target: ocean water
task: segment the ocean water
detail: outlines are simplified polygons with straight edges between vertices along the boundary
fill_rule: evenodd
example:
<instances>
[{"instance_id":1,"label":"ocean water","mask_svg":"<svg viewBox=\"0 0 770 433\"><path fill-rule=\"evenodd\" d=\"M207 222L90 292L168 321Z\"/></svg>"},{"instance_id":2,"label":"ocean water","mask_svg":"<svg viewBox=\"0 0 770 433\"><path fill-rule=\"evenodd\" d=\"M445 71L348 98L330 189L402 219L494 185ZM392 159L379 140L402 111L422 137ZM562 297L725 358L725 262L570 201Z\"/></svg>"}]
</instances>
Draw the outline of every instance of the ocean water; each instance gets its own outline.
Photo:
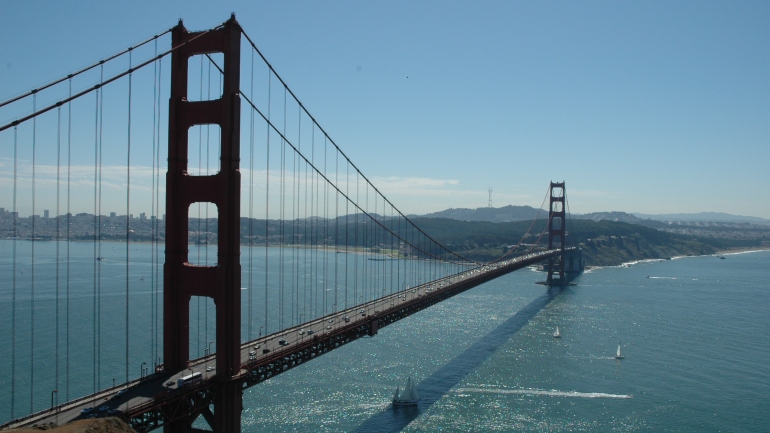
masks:
<instances>
[{"instance_id":1,"label":"ocean water","mask_svg":"<svg viewBox=\"0 0 770 433\"><path fill-rule=\"evenodd\" d=\"M614 432L645 431L770 432L770 251L715 257L694 257L591 270L580 277L578 284L554 293L534 283L544 276L531 270L522 270L481 286L382 330L376 337L360 340L246 391L244 398L243 432ZM388 404L396 385L403 386L409 376L416 380L422 400L418 408L394 408ZM613 359L619 343L625 359ZM560 328L562 339L551 337L556 326Z\"/></svg>"},{"instance_id":2,"label":"ocean water","mask_svg":"<svg viewBox=\"0 0 770 433\"><path fill-rule=\"evenodd\" d=\"M243 432L535 432L694 431L755 432L770 431L770 337L770 251L711 257L694 257L591 270L580 277L575 286L550 290L537 284L545 275L526 268L478 287L385 328L376 337L360 339L244 392ZM107 258L95 265L92 244L70 244L71 286L49 284L56 272L55 243L37 243L34 294L30 290L30 264L17 264L14 283L9 241L0 244L0 358L6 363L0 381L0 414L2 422L71 398L135 377L158 355L157 314L159 296L149 245L132 245L130 270L119 262L126 245L106 243L99 255ZM393 408L389 403L396 386L403 386L411 375L422 398L417 408ZM203 351L210 334L205 314L213 306L191 304L193 341L203 340L191 353ZM30 242L17 242L17 256L29 257ZM92 273L95 267L109 277L94 285ZM70 293L68 301L53 302L55 291ZM613 359L620 343L625 359ZM96 340L103 342L102 351L90 349ZM561 329L561 339L552 338L556 325ZM328 261L340 260L341 254L328 254ZM132 317L131 327L126 332L125 315ZM260 296L250 300L261 311ZM130 296L130 313L121 302ZM125 355L126 333L132 350ZM59 262L60 278L67 267Z\"/></svg>"}]
</instances>

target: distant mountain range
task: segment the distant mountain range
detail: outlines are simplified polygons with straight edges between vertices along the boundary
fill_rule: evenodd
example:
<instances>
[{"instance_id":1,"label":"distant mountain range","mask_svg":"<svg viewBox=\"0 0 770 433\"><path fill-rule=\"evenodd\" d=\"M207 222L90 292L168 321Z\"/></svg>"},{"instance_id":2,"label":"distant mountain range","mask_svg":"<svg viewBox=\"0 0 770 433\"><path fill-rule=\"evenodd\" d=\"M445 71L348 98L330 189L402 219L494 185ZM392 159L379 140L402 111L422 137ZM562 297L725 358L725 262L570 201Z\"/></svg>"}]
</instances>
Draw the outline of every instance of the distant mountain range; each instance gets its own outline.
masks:
<instances>
[{"instance_id":1,"label":"distant mountain range","mask_svg":"<svg viewBox=\"0 0 770 433\"><path fill-rule=\"evenodd\" d=\"M659 215L637 213L633 214L619 211L597 212L585 214L572 214L575 219L586 219L596 221L608 220L636 224L641 224L647 220L666 222L672 221L683 222L725 222L770 225L770 220L762 218L735 215L719 212L684 213L674 214L657 214ZM535 219L539 211L541 217L548 214L545 210L540 211L529 206L515 206L509 205L501 208L485 207L473 209L465 208L453 208L421 216L428 218L446 218L463 221L511 222Z\"/></svg>"},{"instance_id":2,"label":"distant mountain range","mask_svg":"<svg viewBox=\"0 0 770 433\"><path fill-rule=\"evenodd\" d=\"M426 218L445 218L463 221L511 222L535 219L539 211L540 217L547 216L547 211L543 211L527 206L515 206L509 205L501 208L486 207L473 209L463 208L454 208L423 215Z\"/></svg>"},{"instance_id":3,"label":"distant mountain range","mask_svg":"<svg viewBox=\"0 0 770 433\"><path fill-rule=\"evenodd\" d=\"M656 214L658 215L635 213L634 215L643 219L650 219L660 221L677 221L698 222L702 221L725 222L744 222L756 224L770 225L770 220L758 217L742 216L719 212L702 212L700 213Z\"/></svg>"},{"instance_id":4,"label":"distant mountain range","mask_svg":"<svg viewBox=\"0 0 770 433\"><path fill-rule=\"evenodd\" d=\"M573 214L572 217L576 219L583 219L595 221L611 221L628 223L633 224L642 224L645 220L629 213L616 211L610 212L597 212L585 214Z\"/></svg>"}]
</instances>

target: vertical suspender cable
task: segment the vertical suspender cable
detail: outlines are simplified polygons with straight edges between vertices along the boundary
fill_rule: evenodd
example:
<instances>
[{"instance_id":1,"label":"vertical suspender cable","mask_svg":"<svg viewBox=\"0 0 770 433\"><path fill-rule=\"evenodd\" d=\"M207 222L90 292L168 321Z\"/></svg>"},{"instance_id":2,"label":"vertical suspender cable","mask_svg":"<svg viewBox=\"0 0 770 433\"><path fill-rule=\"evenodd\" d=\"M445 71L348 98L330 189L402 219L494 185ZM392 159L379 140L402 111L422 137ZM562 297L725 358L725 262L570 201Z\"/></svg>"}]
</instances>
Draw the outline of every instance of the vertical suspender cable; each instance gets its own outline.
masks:
<instances>
[{"instance_id":1,"label":"vertical suspender cable","mask_svg":"<svg viewBox=\"0 0 770 433\"><path fill-rule=\"evenodd\" d=\"M97 186L98 182L98 147L99 103L99 95L102 90L101 88L96 91L95 98L95 120L94 143L94 230L93 261L94 265L93 278L93 292L92 299L93 309L92 313L93 317L92 329L93 335L93 357L92 359L93 389L94 394L97 391L96 386L96 369L97 325L97 280L97 269L99 258L97 251L97 219L96 215L98 212L97 206L98 194Z\"/></svg>"},{"instance_id":2,"label":"vertical suspender cable","mask_svg":"<svg viewBox=\"0 0 770 433\"><path fill-rule=\"evenodd\" d=\"M160 283L160 276L158 275L160 271L159 260L159 242L155 244L155 255L154 272L155 276L154 280L155 312L154 316L156 337L155 340L155 356L157 360L156 366L161 363L159 347L160 333L159 319L160 299L160 291L158 287ZM156 149L156 155L155 159L157 162L155 176L156 182L155 199L156 209L160 214L160 202L159 204L160 190L160 135L161 125L160 127L161 112L160 108L161 104L162 86L162 59L159 59L158 76L158 106L157 117L158 121L157 138L158 147ZM156 235L159 239L159 232L160 218L156 218L155 224L156 230Z\"/></svg>"},{"instance_id":3,"label":"vertical suspender cable","mask_svg":"<svg viewBox=\"0 0 770 433\"><path fill-rule=\"evenodd\" d=\"M336 305L333 312L336 313L340 305L337 295L339 285L337 272L339 263L337 259L337 251L339 250L340 236L339 230L340 228L340 194L336 190L334 193L334 255L332 256L334 259L334 305ZM340 165L339 152L334 154L334 183L339 189L339 177Z\"/></svg>"},{"instance_id":4,"label":"vertical suspender cable","mask_svg":"<svg viewBox=\"0 0 770 433\"><path fill-rule=\"evenodd\" d=\"M66 327L66 360L65 364L66 372L66 377L65 400L70 401L69 390L69 381L70 377L69 370L70 348L69 349L70 333L70 242L71 196L71 157L72 153L71 148L72 114L71 101L67 103L68 109L68 118L67 159L67 215L66 219L67 227L67 259L66 276L66 311L65 315ZM71 98L72 92L72 81L70 77L69 84L69 95Z\"/></svg>"},{"instance_id":5,"label":"vertical suspender cable","mask_svg":"<svg viewBox=\"0 0 770 433\"><path fill-rule=\"evenodd\" d=\"M57 164L56 187L56 210L55 214L56 220L56 248L55 287L55 322L54 326L55 338L55 376L54 389L59 390L59 340L60 334L59 330L60 284L60 243L61 239L60 226L60 185L61 147L61 107L57 107ZM56 396L58 401L58 390Z\"/></svg>"},{"instance_id":6,"label":"vertical suspender cable","mask_svg":"<svg viewBox=\"0 0 770 433\"><path fill-rule=\"evenodd\" d=\"M394 291L393 289L394 283L398 278L394 278L394 266L395 268L393 261L389 259L390 275L390 295L392 295ZM390 251L391 257L398 257L397 251L394 251L394 243L396 240L394 235L390 233ZM389 225L391 230L395 229L393 222L393 208L391 205L390 212L390 218ZM396 284L396 291L398 291L398 287Z\"/></svg>"},{"instance_id":7,"label":"vertical suspender cable","mask_svg":"<svg viewBox=\"0 0 770 433\"><path fill-rule=\"evenodd\" d=\"M198 236L196 244L197 256L197 262L196 264L200 266L202 264L201 259L201 228L202 224L201 215L201 210L202 202L197 202L197 236ZM201 297L196 297L197 308L196 327L197 344L196 355L200 354L200 349L201 335L200 331L201 325ZM199 138L198 153L198 170L197 175L202 176L202 141L203 127L197 125ZM199 56L200 60L199 93L199 99L204 101L203 92L203 86L204 66L203 56ZM206 233L206 241L208 238L208 233Z\"/></svg>"},{"instance_id":8,"label":"vertical suspender cable","mask_svg":"<svg viewBox=\"0 0 770 433\"><path fill-rule=\"evenodd\" d=\"M349 229L350 225L349 214L349 206L350 202L348 198L345 203L345 272L345 309L349 308L348 307L348 276L349 254L348 250L349 244ZM345 179L346 183L345 194L349 198L349 169L350 165L346 162L346 172Z\"/></svg>"},{"instance_id":9,"label":"vertical suspender cable","mask_svg":"<svg viewBox=\"0 0 770 433\"><path fill-rule=\"evenodd\" d=\"M102 194L103 154L103 125L104 117L103 113L104 105L103 99L105 90L101 87L102 91L99 95L99 125L98 148L98 190L97 229L97 252L99 259L97 262L97 320L96 359L96 390L100 389L101 369L101 266L102 262L101 245L101 230L102 226L101 215ZM101 76L100 80L103 81L103 64L101 67Z\"/></svg>"},{"instance_id":10,"label":"vertical suspender cable","mask_svg":"<svg viewBox=\"0 0 770 433\"><path fill-rule=\"evenodd\" d=\"M155 248L157 244L157 233L156 228L157 218L154 198L156 187L154 174L156 169L156 158L155 160L156 145L160 145L156 141L156 131L158 126L156 122L157 107L156 103L158 92L157 84L158 74L158 60L154 64L153 87L153 116L152 139L152 164L150 202L151 200L151 222L150 271L150 281L151 287L150 304L151 315L150 322L150 352L151 364L156 367L155 361L156 359L154 348L155 348L155 315L154 280ZM155 55L157 58L157 38L155 41Z\"/></svg>"},{"instance_id":11,"label":"vertical suspender cable","mask_svg":"<svg viewBox=\"0 0 770 433\"><path fill-rule=\"evenodd\" d=\"M125 362L126 384L129 380L129 352L130 346L129 317L130 301L129 303L130 283L129 275L130 271L130 181L131 153L131 119L132 97L132 75L131 71L128 76L128 98L127 117L127 164L126 207L126 270L125 293L125 324ZM132 53L130 50L129 55L129 71L132 67Z\"/></svg>"},{"instance_id":12,"label":"vertical suspender cable","mask_svg":"<svg viewBox=\"0 0 770 433\"><path fill-rule=\"evenodd\" d=\"M396 240L397 243L396 248L397 265L396 280L396 291L400 292L402 288L401 281L401 262L402 258L400 248L400 244L399 240ZM397 232L400 238L404 236L401 232L401 221L402 219L399 215L398 222Z\"/></svg>"},{"instance_id":13,"label":"vertical suspender cable","mask_svg":"<svg viewBox=\"0 0 770 433\"><path fill-rule=\"evenodd\" d=\"M17 206L17 184L18 162L17 153L18 147L17 143L18 133L18 127L14 125L14 161L13 184L13 240L12 285L12 323L11 364L11 418L15 419L15 391L16 369L16 287L17 241L18 237L17 224L18 217Z\"/></svg>"},{"instance_id":14,"label":"vertical suspender cable","mask_svg":"<svg viewBox=\"0 0 770 433\"><path fill-rule=\"evenodd\" d=\"M363 239L361 241L364 254L363 261L361 278L362 284L360 302L363 303L367 300L367 288L369 284L368 277L368 271L369 265L368 261L370 250L368 243L368 237L369 225L365 215L369 211L368 206L368 185L365 183L364 200L365 198L364 206L364 210L362 213L362 235ZM358 201L360 204L360 199Z\"/></svg>"},{"instance_id":15,"label":"vertical suspender cable","mask_svg":"<svg viewBox=\"0 0 770 433\"><path fill-rule=\"evenodd\" d=\"M287 114L286 108L287 94L285 86L284 88L283 113L283 127L280 152L280 172L279 195L279 240L280 238L279 248L279 330L284 330L285 287L284 263L285 245L285 174L286 139L285 141L286 132Z\"/></svg>"},{"instance_id":16,"label":"vertical suspender cable","mask_svg":"<svg viewBox=\"0 0 770 433\"><path fill-rule=\"evenodd\" d=\"M363 289L364 293L363 301L369 301L369 294L372 283L369 276L369 264L365 262L363 273L363 279L364 285ZM369 243L370 242L369 227L373 225L364 219L365 226L364 231L364 246L366 249L366 255L367 259L370 258L372 249ZM369 186L367 182L365 185L366 190L365 193L365 212L370 215L369 202Z\"/></svg>"},{"instance_id":17,"label":"vertical suspender cable","mask_svg":"<svg viewBox=\"0 0 770 433\"><path fill-rule=\"evenodd\" d=\"M95 292L96 296L95 305L95 340L94 357L95 361L94 382L94 387L95 391L100 390L101 366L101 266L103 258L101 252L101 230L102 226L101 215L102 190L103 158L103 138L104 104L103 100L105 89L100 86L101 91L98 95L98 121L97 152L95 172L97 174L96 178L95 193L95 233L96 243L95 247L97 259L95 265ZM100 82L103 82L104 68L102 63L100 70Z\"/></svg>"},{"instance_id":18,"label":"vertical suspender cable","mask_svg":"<svg viewBox=\"0 0 770 433\"><path fill-rule=\"evenodd\" d=\"M318 308L317 277L317 250L315 247L317 224L316 211L315 206L317 203L316 196L317 192L316 177L317 175L315 171L311 171L310 198L311 198L310 209L310 224L311 232L310 236L311 256L311 273L310 295L311 309L313 318L317 317ZM311 163L315 166L315 123L311 131Z\"/></svg>"},{"instance_id":19,"label":"vertical suspender cable","mask_svg":"<svg viewBox=\"0 0 770 433\"><path fill-rule=\"evenodd\" d=\"M32 202L31 245L31 318L30 322L31 330L30 359L30 413L34 412L33 408L34 394L34 375L35 367L34 356L35 334L35 243L35 203L36 199L35 195L36 191L36 117L33 122L32 149ZM33 112L36 111L36 94L33 94Z\"/></svg>"},{"instance_id":20,"label":"vertical suspender cable","mask_svg":"<svg viewBox=\"0 0 770 433\"><path fill-rule=\"evenodd\" d=\"M299 324L299 307L300 303L299 298L299 254L297 238L299 203L299 178L298 167L299 157L296 152L293 155L293 165L292 169L293 173L292 198L292 241L293 247L292 251L294 272L293 277L294 292L292 299L294 304L292 322L295 325ZM301 109L298 113L298 146L301 146Z\"/></svg>"},{"instance_id":21,"label":"vertical suspender cable","mask_svg":"<svg viewBox=\"0 0 770 433\"><path fill-rule=\"evenodd\" d=\"M254 131L255 115L253 108L250 111L249 171L249 201L248 224L248 326L248 341L253 340L253 276L253 242L254 192ZM250 99L253 100L254 80L254 51L252 48L251 54L250 89Z\"/></svg>"},{"instance_id":22,"label":"vertical suspender cable","mask_svg":"<svg viewBox=\"0 0 770 433\"><path fill-rule=\"evenodd\" d=\"M358 267L359 261L358 254L354 260L353 283L353 287L354 305L358 305L360 302L358 295ZM355 213L354 240L354 244L356 249L360 249L359 240L358 236L360 223L359 222L359 211L357 206L354 211ZM358 171L356 171L356 203L360 203L359 196L359 183L360 179ZM362 254L361 257L365 257Z\"/></svg>"},{"instance_id":23,"label":"vertical suspender cable","mask_svg":"<svg viewBox=\"0 0 770 433\"><path fill-rule=\"evenodd\" d=\"M203 342L204 346L208 347L207 342L214 338L209 335L209 308L210 300L205 298L205 330L206 330ZM207 125L206 128L207 132L206 175L211 175L210 158L210 149L211 125ZM212 65L213 61L208 62L208 80L207 99L211 101L211 83ZM206 233L208 234L210 229L209 224L209 210L211 207L211 203L206 203L205 207L206 213ZM218 155L217 156L217 161L220 161L220 170L221 168L221 128L218 138L219 146L217 146ZM222 83L223 77L220 73L219 76L218 98L222 98L222 94L219 90L223 88ZM206 267L209 265L208 259L209 247L206 241L205 250Z\"/></svg>"},{"instance_id":24,"label":"vertical suspender cable","mask_svg":"<svg viewBox=\"0 0 770 433\"><path fill-rule=\"evenodd\" d=\"M324 266L323 279L324 283L323 288L323 315L327 316L327 306L328 302L327 298L328 276L327 277L328 263L327 257L328 257L327 243L328 235L328 183L324 181L323 183L324 189L324 234L323 238L324 240L324 258L323 262ZM324 166L323 171L325 176L328 176L327 163L327 138L324 134Z\"/></svg>"},{"instance_id":25,"label":"vertical suspender cable","mask_svg":"<svg viewBox=\"0 0 770 433\"><path fill-rule=\"evenodd\" d=\"M308 183L308 175L310 171L310 168L307 162L305 162L305 176L304 199L303 239L304 241L303 256L304 274L303 283L303 312L305 319L309 321L312 317L308 317L307 301L308 291L308 276L310 273L308 269L309 264L308 261L308 252L310 240L308 238L308 226L310 223L309 217L313 214L308 214L308 194L309 190ZM311 132L316 127L311 123Z\"/></svg>"},{"instance_id":26,"label":"vertical suspender cable","mask_svg":"<svg viewBox=\"0 0 770 433\"><path fill-rule=\"evenodd\" d=\"M197 255L197 265L203 265L201 257L202 250L201 245L208 243L206 242L201 242L202 227L204 223L202 217L202 202L197 202L197 234L198 236L196 249ZM196 297L197 310L196 323L196 356L200 353L201 319L201 297ZM203 173L202 163L203 164L202 140L203 136L203 127L198 125L199 144L198 145L198 170L197 175L202 177ZM199 99L204 100L203 86L204 68L203 56L200 56L199 94ZM208 232L204 235L207 242Z\"/></svg>"},{"instance_id":27,"label":"vertical suspender cable","mask_svg":"<svg viewBox=\"0 0 770 433\"><path fill-rule=\"evenodd\" d=\"M375 300L379 296L377 296L380 283L380 272L382 261L380 260L375 260L374 263L372 276L373 278L371 286L370 297L371 301ZM379 230L375 223L370 225L372 225L370 243L373 258L377 259L379 254ZM372 194L374 208L372 212L372 222L377 219L378 205L378 194L375 189Z\"/></svg>"},{"instance_id":28,"label":"vertical suspender cable","mask_svg":"<svg viewBox=\"0 0 770 433\"><path fill-rule=\"evenodd\" d=\"M269 334L268 327L269 324L268 319L269 305L268 307L269 297L269 212L270 156L270 127L266 128L267 133L266 142L266 189L265 200L266 204L265 209L265 300L264 304L265 312L264 316L265 324L265 335ZM271 78L272 74L268 70L268 94L267 115L269 124L271 117Z\"/></svg>"},{"instance_id":29,"label":"vertical suspender cable","mask_svg":"<svg viewBox=\"0 0 770 433\"><path fill-rule=\"evenodd\" d=\"M204 305L204 330L203 343L206 347L209 336L209 320L208 309L209 303L208 299L203 299ZM210 149L211 125L207 124L206 127L206 169L205 174L210 175ZM206 94L207 92L206 100L211 100L211 61L207 65L207 73ZM209 227L209 203L205 203L204 205L205 231L208 239ZM208 266L208 242L205 242L204 247L204 257L205 265ZM201 335L198 336L199 346L201 341ZM200 356L200 349L198 349L198 356ZM200 58L203 62L203 57Z\"/></svg>"}]
</instances>

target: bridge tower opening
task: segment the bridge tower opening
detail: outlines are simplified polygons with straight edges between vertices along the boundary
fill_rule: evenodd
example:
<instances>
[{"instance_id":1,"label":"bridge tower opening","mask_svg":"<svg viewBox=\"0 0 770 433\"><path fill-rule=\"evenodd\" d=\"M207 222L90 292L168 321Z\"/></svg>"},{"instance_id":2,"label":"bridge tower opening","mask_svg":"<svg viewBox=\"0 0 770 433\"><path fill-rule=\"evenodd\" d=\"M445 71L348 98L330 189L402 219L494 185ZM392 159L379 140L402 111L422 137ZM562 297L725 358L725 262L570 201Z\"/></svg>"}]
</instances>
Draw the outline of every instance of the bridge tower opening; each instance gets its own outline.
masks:
<instances>
[{"instance_id":1,"label":"bridge tower opening","mask_svg":"<svg viewBox=\"0 0 770 433\"><path fill-rule=\"evenodd\" d=\"M216 308L216 358L217 386L213 400L214 412L208 406L163 426L166 433L192 432L192 424L201 413L215 432L241 432L242 391L239 383L233 379L240 371L241 278L239 226L241 181L239 167L240 143L240 52L241 28L233 16L223 26L214 30L199 32L189 32L181 22L172 30L171 91L169 106L168 170L166 182L166 234L164 276L164 369L170 372L186 370L189 359L189 307L192 296L213 298ZM218 214L218 254L216 266L190 265L188 254L188 210L192 203L214 203ZM207 124L220 126L220 170L217 174L194 176L188 172L188 131L191 127ZM220 52L223 57L223 84L221 97L212 100L192 101L188 98L188 66L190 57Z\"/></svg>"},{"instance_id":2,"label":"bridge tower opening","mask_svg":"<svg viewBox=\"0 0 770 433\"><path fill-rule=\"evenodd\" d=\"M565 202L566 196L565 182L556 183L551 181L550 186L550 201L548 231L548 250L558 249L562 251L560 255L548 259L548 270L546 284L552 286L562 286L567 284L567 280L565 276L566 218Z\"/></svg>"}]
</instances>

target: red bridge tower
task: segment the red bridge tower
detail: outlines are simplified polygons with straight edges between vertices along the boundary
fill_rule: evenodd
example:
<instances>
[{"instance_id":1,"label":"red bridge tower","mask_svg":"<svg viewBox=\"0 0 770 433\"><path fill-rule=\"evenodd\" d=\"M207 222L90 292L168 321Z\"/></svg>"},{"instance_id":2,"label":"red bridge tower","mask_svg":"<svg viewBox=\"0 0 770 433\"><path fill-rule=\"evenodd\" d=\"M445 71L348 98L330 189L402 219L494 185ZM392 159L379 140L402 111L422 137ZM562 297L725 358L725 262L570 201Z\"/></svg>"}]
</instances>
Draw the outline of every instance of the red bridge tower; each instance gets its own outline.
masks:
<instances>
[{"instance_id":1,"label":"red bridge tower","mask_svg":"<svg viewBox=\"0 0 770 433\"><path fill-rule=\"evenodd\" d=\"M181 371L187 368L189 357L189 307L192 295L212 298L216 307L216 360L217 384L213 399L214 413L207 407L201 412L215 432L241 432L242 392L238 382L233 380L240 370L241 278L240 253L240 177L239 166L240 144L240 51L241 29L234 16L220 28L203 32L187 32L181 21L172 31L171 90L169 109L168 172L166 182L166 236L164 274L164 364L166 371ZM216 266L192 266L188 260L188 211L191 204L201 202L216 204L218 215L218 257ZM188 100L188 61L191 56L222 52L224 56L223 92L220 99L192 102ZM188 173L188 131L191 126L207 124L219 125L221 133L220 172L209 176L193 176ZM186 418L168 423L163 427L167 433L192 432L192 424L198 414L192 414Z\"/></svg>"},{"instance_id":2,"label":"red bridge tower","mask_svg":"<svg viewBox=\"0 0 770 433\"><path fill-rule=\"evenodd\" d=\"M549 232L548 245L548 250L561 249L561 254L548 260L548 271L546 284L553 286L561 286L566 284L564 260L565 252L566 219L565 202L566 195L565 182L558 183L550 182L550 201L548 231Z\"/></svg>"}]
</instances>

